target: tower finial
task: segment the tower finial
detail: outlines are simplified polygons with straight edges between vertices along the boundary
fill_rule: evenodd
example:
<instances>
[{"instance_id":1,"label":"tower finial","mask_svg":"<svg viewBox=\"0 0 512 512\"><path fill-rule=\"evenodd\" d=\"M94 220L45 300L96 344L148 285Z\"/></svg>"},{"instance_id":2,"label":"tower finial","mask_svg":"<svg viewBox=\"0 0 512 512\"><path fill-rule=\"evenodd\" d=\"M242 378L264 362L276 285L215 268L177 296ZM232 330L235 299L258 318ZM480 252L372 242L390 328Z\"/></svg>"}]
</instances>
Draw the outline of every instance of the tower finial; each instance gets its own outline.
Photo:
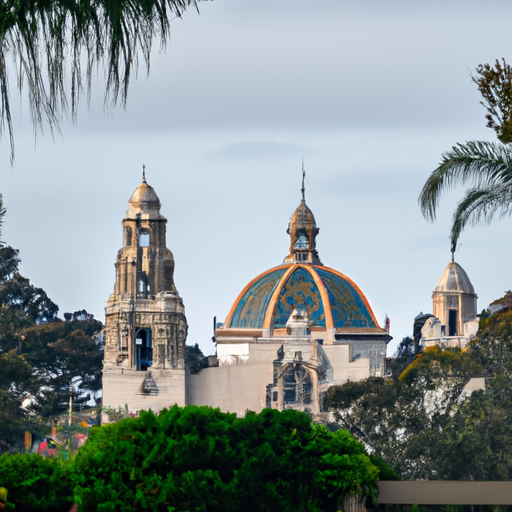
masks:
<instances>
[{"instance_id":1,"label":"tower finial","mask_svg":"<svg viewBox=\"0 0 512 512\"><path fill-rule=\"evenodd\" d=\"M146 182L145 169L145 165L143 165L142 181L144 183L148 183Z\"/></svg>"},{"instance_id":2,"label":"tower finial","mask_svg":"<svg viewBox=\"0 0 512 512\"><path fill-rule=\"evenodd\" d=\"M451 258L452 264L454 261L454 257L456 249L456 241L452 241L451 248L451 253L452 257Z\"/></svg>"},{"instance_id":3,"label":"tower finial","mask_svg":"<svg viewBox=\"0 0 512 512\"><path fill-rule=\"evenodd\" d=\"M305 178L306 172L304 168L304 158L302 161L302 186L301 190L302 196L302 200L305 201Z\"/></svg>"}]
</instances>

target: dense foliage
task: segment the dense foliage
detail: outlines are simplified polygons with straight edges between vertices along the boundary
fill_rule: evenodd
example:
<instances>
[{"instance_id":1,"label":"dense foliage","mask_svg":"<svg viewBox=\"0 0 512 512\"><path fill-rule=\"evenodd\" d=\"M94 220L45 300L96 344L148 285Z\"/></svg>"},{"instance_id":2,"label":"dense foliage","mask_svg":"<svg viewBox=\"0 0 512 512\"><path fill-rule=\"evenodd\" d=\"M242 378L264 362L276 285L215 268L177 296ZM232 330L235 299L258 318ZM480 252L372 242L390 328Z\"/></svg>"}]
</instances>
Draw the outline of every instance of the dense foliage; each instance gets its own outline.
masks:
<instances>
[{"instance_id":1,"label":"dense foliage","mask_svg":"<svg viewBox=\"0 0 512 512\"><path fill-rule=\"evenodd\" d=\"M508 418L512 418L512 309L504 309L493 315L486 314L482 316L478 333L466 351L451 349L430 348L416 358L404 371L390 379L375 378L331 388L328 392L326 404L333 409L340 427L346 428L372 452L380 456L394 467L402 478L489 480L512 480L512 431ZM464 389L470 377L486 378L486 389L469 392Z\"/></svg>"},{"instance_id":2,"label":"dense foliage","mask_svg":"<svg viewBox=\"0 0 512 512\"><path fill-rule=\"evenodd\" d=\"M67 512L72 507L72 482L68 467L61 460L47 459L36 454L28 455L17 454L13 455L3 454L0 458L0 487L6 489L7 502L15 506L14 511L19 512L44 512L48 511Z\"/></svg>"},{"instance_id":3,"label":"dense foliage","mask_svg":"<svg viewBox=\"0 0 512 512\"><path fill-rule=\"evenodd\" d=\"M341 430L333 434L322 426L313 424L308 415L295 411L265 410L259 414L249 412L242 418L205 407L189 406L182 408L175 406L156 415L151 412L141 412L140 417L125 419L92 431L89 440L77 455L74 468L76 483L75 498L80 510L107 510L130 511L134 510L261 511L337 511L343 496L349 492L374 494L378 471L365 454L363 447L346 432Z\"/></svg>"},{"instance_id":4,"label":"dense foliage","mask_svg":"<svg viewBox=\"0 0 512 512\"><path fill-rule=\"evenodd\" d=\"M322 426L313 424L309 415L291 410L285 411L265 410L258 414L248 412L244 419L206 407L190 406L182 408L175 406L156 415L151 412L142 412L138 418L127 418L116 423L93 428L89 439L73 460L66 463L33 455L0 456L0 487L4 488L9 502L16 506L15 510L68 510L73 500L81 511L179 511L266 512L273 510L296 512L335 512L339 510L344 496L348 493L375 496L379 470L389 475L389 467L377 458L370 460L362 446L345 431L330 432Z\"/></svg>"}]
</instances>

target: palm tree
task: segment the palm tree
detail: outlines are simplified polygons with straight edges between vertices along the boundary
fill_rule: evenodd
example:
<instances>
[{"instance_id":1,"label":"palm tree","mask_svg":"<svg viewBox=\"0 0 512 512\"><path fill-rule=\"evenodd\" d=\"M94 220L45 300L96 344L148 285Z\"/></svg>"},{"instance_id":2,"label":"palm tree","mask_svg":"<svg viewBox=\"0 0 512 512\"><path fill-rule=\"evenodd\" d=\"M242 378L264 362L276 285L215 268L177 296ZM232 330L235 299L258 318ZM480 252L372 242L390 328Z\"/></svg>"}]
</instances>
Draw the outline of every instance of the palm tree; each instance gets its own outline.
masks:
<instances>
[{"instance_id":1,"label":"palm tree","mask_svg":"<svg viewBox=\"0 0 512 512\"><path fill-rule=\"evenodd\" d=\"M512 214L512 128L512 69L503 58L501 63L497 59L493 68L489 64L479 65L476 70L477 75L472 77L484 99L482 103L487 109L487 126L495 131L500 142L471 141L452 147L451 151L444 153L440 164L432 173L426 182L419 196L419 202L422 213L427 220L435 220L441 192L459 184L470 186L454 211L451 232L451 245L453 254L460 235L466 226L489 222L497 215L502 217Z\"/></svg>"},{"instance_id":2,"label":"palm tree","mask_svg":"<svg viewBox=\"0 0 512 512\"><path fill-rule=\"evenodd\" d=\"M503 216L512 214L512 147L498 142L487 142L471 141L453 147L451 151L443 154L441 163L432 173L423 187L419 199L420 207L423 214L428 220L435 220L441 192L452 187L457 184L470 185L463 198L458 204L454 212L451 231L452 252L455 252L457 241L461 233L468 224L475 225L482 222L490 222L496 214Z\"/></svg>"},{"instance_id":3,"label":"palm tree","mask_svg":"<svg viewBox=\"0 0 512 512\"><path fill-rule=\"evenodd\" d=\"M9 90L9 73L15 73L17 86L20 91L27 85L31 116L35 127L47 122L51 129L56 128L63 113L69 110L75 119L80 97L85 88L89 99L93 74L101 64L105 64L106 80L105 102L115 105L119 102L125 105L130 77L137 71L139 59L143 60L149 73L151 47L155 38L163 48L169 36L171 19L178 17L191 5L197 7L197 0L0 0L0 134L7 130L10 140L12 161L14 154L14 143ZM66 72L70 73L70 82L66 81ZM13 66L8 68L9 57L13 62Z\"/></svg>"}]
</instances>

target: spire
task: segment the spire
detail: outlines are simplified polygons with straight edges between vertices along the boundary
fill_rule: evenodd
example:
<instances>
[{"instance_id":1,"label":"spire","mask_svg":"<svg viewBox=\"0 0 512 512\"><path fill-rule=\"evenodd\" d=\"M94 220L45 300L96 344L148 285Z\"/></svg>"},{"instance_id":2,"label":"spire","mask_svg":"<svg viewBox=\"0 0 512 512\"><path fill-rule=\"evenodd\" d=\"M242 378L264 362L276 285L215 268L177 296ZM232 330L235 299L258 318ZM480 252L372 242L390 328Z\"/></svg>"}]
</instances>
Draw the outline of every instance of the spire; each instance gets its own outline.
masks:
<instances>
[{"instance_id":1,"label":"spire","mask_svg":"<svg viewBox=\"0 0 512 512\"><path fill-rule=\"evenodd\" d=\"M305 178L306 172L304 168L304 158L302 161L302 186L301 190L302 196L302 201L305 201Z\"/></svg>"},{"instance_id":2,"label":"spire","mask_svg":"<svg viewBox=\"0 0 512 512\"><path fill-rule=\"evenodd\" d=\"M142 181L143 183L147 183L145 173L145 165L143 165Z\"/></svg>"}]
</instances>

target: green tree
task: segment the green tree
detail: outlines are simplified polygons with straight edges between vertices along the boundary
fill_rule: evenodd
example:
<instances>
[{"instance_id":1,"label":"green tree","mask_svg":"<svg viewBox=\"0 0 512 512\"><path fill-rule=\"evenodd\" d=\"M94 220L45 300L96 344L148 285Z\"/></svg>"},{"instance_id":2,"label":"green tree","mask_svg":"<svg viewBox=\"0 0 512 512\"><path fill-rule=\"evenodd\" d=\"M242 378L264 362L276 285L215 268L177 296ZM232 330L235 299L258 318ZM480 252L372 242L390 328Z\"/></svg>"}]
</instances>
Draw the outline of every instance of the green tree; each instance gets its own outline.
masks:
<instances>
[{"instance_id":1,"label":"green tree","mask_svg":"<svg viewBox=\"0 0 512 512\"><path fill-rule=\"evenodd\" d=\"M32 368L22 356L16 354L16 349L8 352L0 352L0 454L15 444L20 442L23 437L24 426L31 418L27 411L21 407L23 400L26 396L27 390L31 388L32 376Z\"/></svg>"},{"instance_id":2,"label":"green tree","mask_svg":"<svg viewBox=\"0 0 512 512\"><path fill-rule=\"evenodd\" d=\"M70 110L73 117L76 116L78 103L84 88L90 93L93 74L101 63L105 64L106 84L105 101L115 105L119 100L125 104L130 79L138 66L139 59L144 60L148 73L152 46L156 38L163 48L169 36L171 19L178 17L191 5L196 6L198 0L135 0L128 2L101 0L51 0L3 0L0 4L0 96L1 100L0 129L7 129L11 145L11 160L14 156L13 124L11 115L8 72L17 72L16 81L20 90L27 84L31 115L34 125L40 125L45 121L55 128L63 111ZM8 68L9 57L13 62L13 66ZM66 78L66 70L69 74L69 86Z\"/></svg>"},{"instance_id":3,"label":"green tree","mask_svg":"<svg viewBox=\"0 0 512 512\"><path fill-rule=\"evenodd\" d=\"M332 408L340 426L348 429L374 453L382 457L404 478L483 480L512 480L512 431L509 426L512 415L512 293L508 292L503 298L494 303L502 306L501 310L491 315L489 311L484 311L481 316L478 334L472 339L464 352L429 347L419 356L396 378L386 380L374 378L329 389L325 403ZM471 376L485 377L486 383L485 389L469 393L463 388Z\"/></svg>"},{"instance_id":4,"label":"green tree","mask_svg":"<svg viewBox=\"0 0 512 512\"><path fill-rule=\"evenodd\" d=\"M314 425L308 415L292 410L285 411L265 410L258 414L248 412L244 419L206 407L190 406L183 408L175 406L158 414L143 411L138 418L130 418L92 430L89 440L76 456L74 471L76 503L81 511L98 510L113 510L124 511L139 510L254 511L280 510L286 512L339 510L342 498L347 492L364 493L374 497L378 470L364 453L364 448L345 431L329 432L324 426Z\"/></svg>"},{"instance_id":5,"label":"green tree","mask_svg":"<svg viewBox=\"0 0 512 512\"><path fill-rule=\"evenodd\" d=\"M20 261L18 251L0 243L0 368L0 452L19 444L22 439L24 428L29 427L38 429L42 421L54 418L68 406L71 383L75 404L84 403L101 388L102 349L96 338L102 328L102 324L94 319L84 309L71 316L72 321L64 322L56 319L58 308L43 290L32 285L29 280L19 274L18 269ZM5 212L0 194L0 231ZM30 411L22 404L26 398L31 404Z\"/></svg>"},{"instance_id":6,"label":"green tree","mask_svg":"<svg viewBox=\"0 0 512 512\"><path fill-rule=\"evenodd\" d=\"M503 58L502 62L497 60L493 68L489 64L479 65L473 79L484 99L482 103L487 109L487 126L495 130L500 142L471 141L454 146L451 150L443 154L441 162L427 180L419 196L419 202L422 213L429 220L435 220L442 192L458 184L470 186L456 208L453 217L451 232L452 252L455 252L458 238L468 224L473 225L490 222L495 216L509 216L512 212L512 150L510 144L512 140L512 69Z\"/></svg>"},{"instance_id":7,"label":"green tree","mask_svg":"<svg viewBox=\"0 0 512 512\"><path fill-rule=\"evenodd\" d=\"M490 375L497 374L503 371L508 372L512 372L512 309L507 307L502 310L492 315L485 312L480 317L479 329L476 337L471 340L470 345L470 354L475 363L484 371ZM509 291L502 300L506 302L512 300L512 295Z\"/></svg>"},{"instance_id":8,"label":"green tree","mask_svg":"<svg viewBox=\"0 0 512 512\"><path fill-rule=\"evenodd\" d=\"M491 315L487 312L481 315L480 326L477 336L471 340L468 352L475 366L482 374L487 376L485 390L474 392L459 407L444 430L439 460L439 470L446 478L455 479L484 480L510 480L512 476L512 432L510 428L510 419L512 415L512 310L510 306L511 293L509 292L497 302L503 305L503 309Z\"/></svg>"},{"instance_id":9,"label":"green tree","mask_svg":"<svg viewBox=\"0 0 512 512\"><path fill-rule=\"evenodd\" d=\"M102 328L101 322L91 319L85 321L76 320L68 322L58 320L33 326L23 331L23 340L21 344L21 352L33 368L33 395L35 399L32 409L44 418L54 419L67 409L70 393L72 394L75 408L83 406L96 393L101 389L101 375L103 355L102 347L96 338Z\"/></svg>"},{"instance_id":10,"label":"green tree","mask_svg":"<svg viewBox=\"0 0 512 512\"><path fill-rule=\"evenodd\" d=\"M46 512L50 511L61 512L67 512L72 506L72 483L68 466L59 460L47 459L35 454L19 454L11 455L5 454L0 457L0 478L1 486L7 490L8 501L13 505L16 512Z\"/></svg>"},{"instance_id":11,"label":"green tree","mask_svg":"<svg viewBox=\"0 0 512 512\"><path fill-rule=\"evenodd\" d=\"M327 393L325 405L333 410L338 424L351 432L354 437L364 443L371 453L381 457L394 468L401 477L406 479L417 478L434 479L439 477L438 460L442 437L441 433L458 407L462 391L473 365L468 355L458 350L441 350L436 347L427 349L413 361L397 379L370 378L359 382L348 382L344 385L330 388Z\"/></svg>"},{"instance_id":12,"label":"green tree","mask_svg":"<svg viewBox=\"0 0 512 512\"><path fill-rule=\"evenodd\" d=\"M479 480L496 481L512 479L512 436L509 419L512 412L512 397L510 377L502 372L489 379L485 390L474 392L460 406L443 431L437 464L440 475L445 479L464 480Z\"/></svg>"}]
</instances>

